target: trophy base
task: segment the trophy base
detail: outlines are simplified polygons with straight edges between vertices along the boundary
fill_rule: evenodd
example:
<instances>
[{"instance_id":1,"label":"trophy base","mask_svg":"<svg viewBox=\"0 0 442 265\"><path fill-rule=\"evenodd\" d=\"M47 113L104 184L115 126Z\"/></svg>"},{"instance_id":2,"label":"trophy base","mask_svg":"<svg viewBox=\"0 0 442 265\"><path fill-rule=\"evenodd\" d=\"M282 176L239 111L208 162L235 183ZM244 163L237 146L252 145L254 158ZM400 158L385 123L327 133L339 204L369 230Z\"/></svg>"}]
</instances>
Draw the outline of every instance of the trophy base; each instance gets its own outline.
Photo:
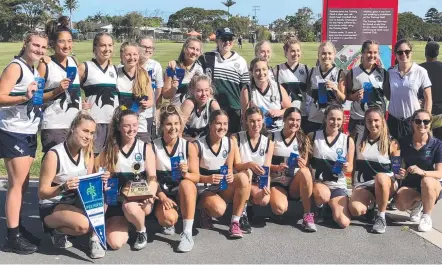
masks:
<instances>
[{"instance_id":1,"label":"trophy base","mask_svg":"<svg viewBox=\"0 0 442 265\"><path fill-rule=\"evenodd\" d=\"M154 195L149 189L149 187L145 181L142 181L138 182L130 182L123 188L121 193L127 201L136 201L145 200L153 196Z\"/></svg>"}]
</instances>

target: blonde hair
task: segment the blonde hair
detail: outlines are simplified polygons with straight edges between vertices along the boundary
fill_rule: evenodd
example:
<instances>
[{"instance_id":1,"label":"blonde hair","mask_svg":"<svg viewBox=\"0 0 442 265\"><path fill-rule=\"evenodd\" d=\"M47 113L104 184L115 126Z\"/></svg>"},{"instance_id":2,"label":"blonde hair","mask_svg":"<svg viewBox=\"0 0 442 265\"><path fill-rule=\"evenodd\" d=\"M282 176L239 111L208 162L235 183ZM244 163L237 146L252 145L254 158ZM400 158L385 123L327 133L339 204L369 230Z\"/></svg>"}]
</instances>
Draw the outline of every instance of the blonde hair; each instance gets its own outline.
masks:
<instances>
[{"instance_id":1,"label":"blonde hair","mask_svg":"<svg viewBox=\"0 0 442 265\"><path fill-rule=\"evenodd\" d=\"M212 84L212 79L208 76L204 74L195 74L192 78L190 82L188 87L189 87L187 95L187 97L195 101L194 88L195 90L197 86L200 81L207 81L209 84L210 94L212 97L215 93L215 89L213 85Z\"/></svg>"},{"instance_id":2,"label":"blonde hair","mask_svg":"<svg viewBox=\"0 0 442 265\"><path fill-rule=\"evenodd\" d=\"M67 139L69 139L72 135L74 130L84 121L90 121L96 124L95 120L92 118L88 111L84 110L81 111L77 113L77 114L71 123L69 131L67 135ZM94 146L93 148L94 141L92 139L89 144L83 149L84 153L85 162L86 168L90 159L87 159L93 155Z\"/></svg>"},{"instance_id":3,"label":"blonde hair","mask_svg":"<svg viewBox=\"0 0 442 265\"><path fill-rule=\"evenodd\" d=\"M379 107L370 107L370 108L366 110L364 120L364 130L362 138L360 145L360 152L363 152L366 146L369 134L369 131L366 125L366 122L368 114L373 113L377 113L381 118L382 123L382 127L380 131L380 138L378 146L379 151L381 155L383 155L387 154L390 146L390 140L388 130L388 128L384 115Z\"/></svg>"},{"instance_id":4,"label":"blonde hair","mask_svg":"<svg viewBox=\"0 0 442 265\"><path fill-rule=\"evenodd\" d=\"M284 52L287 52L291 45L295 44L299 44L297 45L301 46L301 42L299 40L296 36L289 36L285 41L283 45L283 48Z\"/></svg>"},{"instance_id":5,"label":"blonde hair","mask_svg":"<svg viewBox=\"0 0 442 265\"><path fill-rule=\"evenodd\" d=\"M26 46L30 41L31 43L32 38L36 36L37 37L43 38L47 40L48 42L48 37L46 33L42 32L32 31L28 33L27 33L24 39L24 44L18 55L19 57L23 56L25 52Z\"/></svg>"},{"instance_id":6,"label":"blonde hair","mask_svg":"<svg viewBox=\"0 0 442 265\"><path fill-rule=\"evenodd\" d=\"M260 51L261 47L265 44L268 44L270 46L270 50L272 51L271 44L268 40L261 40L263 41L259 41L256 45L254 50L255 54L256 57L260 57Z\"/></svg>"},{"instance_id":7,"label":"blonde hair","mask_svg":"<svg viewBox=\"0 0 442 265\"><path fill-rule=\"evenodd\" d=\"M152 93L152 86L150 78L148 73L139 63L136 67L135 76L132 89L132 93L138 98L144 96L151 95ZM140 55L139 58L141 58L143 54L140 53L141 48L139 44L134 42L124 42L120 48L120 52L124 53L124 49L128 47L136 47Z\"/></svg>"},{"instance_id":8,"label":"blonde hair","mask_svg":"<svg viewBox=\"0 0 442 265\"><path fill-rule=\"evenodd\" d=\"M170 105L165 105L161 107L159 116L160 124L159 131L161 136L163 136L164 132L163 130L164 124L164 123L168 117L175 115L178 116L181 126L182 126L181 131L182 131L185 124L184 123L183 115L180 109L176 106L172 104L168 104Z\"/></svg>"},{"instance_id":9,"label":"blonde hair","mask_svg":"<svg viewBox=\"0 0 442 265\"><path fill-rule=\"evenodd\" d=\"M125 116L132 115L139 117L136 113L129 109L123 106L120 106L115 109L111 122L108 128L108 138L104 150L104 161L103 166L111 173L115 172L116 166L118 162L118 155L122 141L120 132L118 126L119 128L120 123Z\"/></svg>"},{"instance_id":10,"label":"blonde hair","mask_svg":"<svg viewBox=\"0 0 442 265\"><path fill-rule=\"evenodd\" d=\"M326 41L321 42L318 48L318 56L319 58L322 49L327 46L331 47L334 52L335 55L337 52L335 45L330 41L328 40Z\"/></svg>"}]
</instances>

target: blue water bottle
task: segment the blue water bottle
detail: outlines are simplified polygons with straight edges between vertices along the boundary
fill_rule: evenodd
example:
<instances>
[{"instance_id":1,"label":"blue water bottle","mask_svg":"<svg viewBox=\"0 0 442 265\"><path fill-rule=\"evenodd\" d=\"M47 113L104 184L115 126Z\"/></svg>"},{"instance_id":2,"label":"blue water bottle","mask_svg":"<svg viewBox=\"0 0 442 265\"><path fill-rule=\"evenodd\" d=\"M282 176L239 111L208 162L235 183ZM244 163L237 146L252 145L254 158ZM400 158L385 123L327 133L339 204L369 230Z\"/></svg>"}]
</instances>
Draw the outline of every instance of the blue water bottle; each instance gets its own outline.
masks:
<instances>
[{"instance_id":1,"label":"blue water bottle","mask_svg":"<svg viewBox=\"0 0 442 265\"><path fill-rule=\"evenodd\" d=\"M43 105L43 98L45 82L45 79L40 77L35 77L35 80L37 84L37 89L34 93L33 95L32 102L34 106L39 106Z\"/></svg>"}]
</instances>

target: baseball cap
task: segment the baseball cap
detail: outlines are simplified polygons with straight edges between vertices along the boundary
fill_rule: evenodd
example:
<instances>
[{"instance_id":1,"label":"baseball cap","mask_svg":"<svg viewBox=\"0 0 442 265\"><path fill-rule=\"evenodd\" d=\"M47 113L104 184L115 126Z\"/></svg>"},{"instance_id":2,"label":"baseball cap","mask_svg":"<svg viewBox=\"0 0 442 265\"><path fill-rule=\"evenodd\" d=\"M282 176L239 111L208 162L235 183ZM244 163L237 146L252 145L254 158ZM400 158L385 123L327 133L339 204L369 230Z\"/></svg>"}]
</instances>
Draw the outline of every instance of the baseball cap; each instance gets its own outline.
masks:
<instances>
[{"instance_id":1,"label":"baseball cap","mask_svg":"<svg viewBox=\"0 0 442 265\"><path fill-rule=\"evenodd\" d=\"M439 49L440 45L436 42L435 41L431 41L427 43L425 49L425 56L430 58L434 58L438 57L439 53Z\"/></svg>"},{"instance_id":2,"label":"baseball cap","mask_svg":"<svg viewBox=\"0 0 442 265\"><path fill-rule=\"evenodd\" d=\"M235 36L229 28L221 28L216 31L216 39L222 39L220 38L230 36L234 37Z\"/></svg>"}]
</instances>

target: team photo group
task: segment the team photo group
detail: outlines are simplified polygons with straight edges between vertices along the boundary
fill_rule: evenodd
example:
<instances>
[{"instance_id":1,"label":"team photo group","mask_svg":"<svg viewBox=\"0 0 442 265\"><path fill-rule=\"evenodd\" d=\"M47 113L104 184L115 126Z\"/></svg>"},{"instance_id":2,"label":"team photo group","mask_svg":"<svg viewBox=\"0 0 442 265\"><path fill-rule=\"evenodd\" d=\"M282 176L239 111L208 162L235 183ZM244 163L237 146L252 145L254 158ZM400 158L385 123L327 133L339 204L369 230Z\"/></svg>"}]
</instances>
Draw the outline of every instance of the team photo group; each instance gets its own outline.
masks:
<instances>
[{"instance_id":1,"label":"team photo group","mask_svg":"<svg viewBox=\"0 0 442 265\"><path fill-rule=\"evenodd\" d=\"M22 225L21 208L29 180L29 174L39 144L43 153L38 188L39 213L43 229L51 239L53 247L64 249L72 246L69 238L86 235L89 239L90 258L103 258L108 250L118 250L129 241L133 250L141 250L148 244L146 216L153 214L166 235L175 235L175 225L180 221L183 227L177 251L190 252L199 239L192 234L193 228L212 229L214 219L224 216L230 204L232 208L228 233L231 238L242 238L253 231L251 223L265 221L254 215L251 205L270 206L273 220L278 220L288 211L289 201L301 201L304 212L301 227L306 232L321 232L320 222L329 217L343 230L350 225L352 217L362 217L375 210L371 233L386 233L386 209L390 206L410 213L410 221L417 223L419 232L432 230L431 210L442 196L442 143L436 130L432 131L432 85L427 69L413 61L413 46L408 40L400 40L391 47L397 63L388 70L380 65L379 45L375 39L362 42L360 64L349 71L337 67L334 62L337 50L330 40L318 44L316 66L302 64L302 43L293 35L285 39L282 50L273 51L268 40L255 44L255 58L248 63L235 48L237 37L228 27L216 30L216 50L203 52L203 42L194 36L186 39L179 54L171 55L168 65L160 65L155 59L155 43L151 37L143 37L134 42L124 42L118 52L111 34L97 33L90 48L94 58L80 63L72 54L74 47L73 34L65 22L50 21L45 32L31 32L26 35L21 49L2 72L0 80L0 154L9 175L5 206L7 233L2 251L30 254L38 250L41 241ZM78 190L82 176L101 172L104 199L106 242L100 241L81 202ZM426 58L437 58L439 46L436 42L427 43ZM286 61L271 67L269 63L272 53L284 53ZM344 105L351 103L347 134L344 130ZM352 175L352 193L348 193L347 175ZM111 60L113 54L119 52L121 61Z\"/></svg>"}]
</instances>

